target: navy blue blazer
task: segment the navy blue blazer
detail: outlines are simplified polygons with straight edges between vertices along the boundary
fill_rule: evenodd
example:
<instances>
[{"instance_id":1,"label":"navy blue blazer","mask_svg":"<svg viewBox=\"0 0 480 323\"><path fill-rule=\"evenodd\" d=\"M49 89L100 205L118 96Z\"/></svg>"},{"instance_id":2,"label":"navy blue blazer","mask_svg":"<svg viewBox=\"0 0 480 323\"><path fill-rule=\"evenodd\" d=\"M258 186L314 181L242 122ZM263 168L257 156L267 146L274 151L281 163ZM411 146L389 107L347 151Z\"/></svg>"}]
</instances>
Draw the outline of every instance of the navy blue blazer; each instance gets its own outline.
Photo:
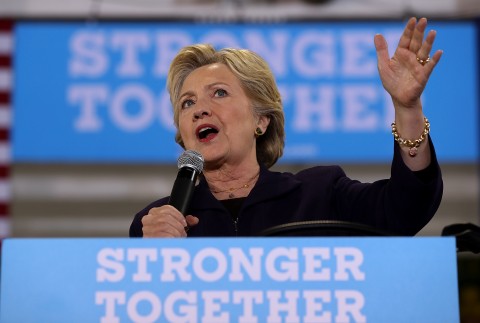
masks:
<instances>
[{"instance_id":1,"label":"navy blue blazer","mask_svg":"<svg viewBox=\"0 0 480 323\"><path fill-rule=\"evenodd\" d=\"M403 162L398 144L394 144L394 155L391 167L391 177L371 183L364 183L348 178L340 166L319 166L303 170L296 174L273 172L261 166L259 179L242 205L235 224L226 208L211 193L205 179L201 179L195 190L188 214L196 215L199 219L199 223L188 231L188 236L197 237L258 236L263 231L274 226L291 222L319 220L339 220L364 224L400 235L414 235L428 223L440 205L443 191L443 185L441 173L436 157L431 139L432 162L426 171L412 172ZM152 203L136 214L130 228L130 237L143 237L141 219L152 208L168 204L168 196Z\"/></svg>"}]
</instances>

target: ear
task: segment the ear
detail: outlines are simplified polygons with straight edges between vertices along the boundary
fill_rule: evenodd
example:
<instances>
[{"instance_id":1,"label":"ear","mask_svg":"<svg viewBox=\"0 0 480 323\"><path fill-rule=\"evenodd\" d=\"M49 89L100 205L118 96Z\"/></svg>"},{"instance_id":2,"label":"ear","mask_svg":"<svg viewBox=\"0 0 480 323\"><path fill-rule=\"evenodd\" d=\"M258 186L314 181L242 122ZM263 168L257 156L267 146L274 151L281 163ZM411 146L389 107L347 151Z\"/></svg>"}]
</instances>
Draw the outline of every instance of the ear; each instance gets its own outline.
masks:
<instances>
[{"instance_id":1,"label":"ear","mask_svg":"<svg viewBox=\"0 0 480 323\"><path fill-rule=\"evenodd\" d=\"M260 116L257 122L257 125L255 125L261 129L263 133L265 133L269 125L270 121L270 117L268 116Z\"/></svg>"}]
</instances>

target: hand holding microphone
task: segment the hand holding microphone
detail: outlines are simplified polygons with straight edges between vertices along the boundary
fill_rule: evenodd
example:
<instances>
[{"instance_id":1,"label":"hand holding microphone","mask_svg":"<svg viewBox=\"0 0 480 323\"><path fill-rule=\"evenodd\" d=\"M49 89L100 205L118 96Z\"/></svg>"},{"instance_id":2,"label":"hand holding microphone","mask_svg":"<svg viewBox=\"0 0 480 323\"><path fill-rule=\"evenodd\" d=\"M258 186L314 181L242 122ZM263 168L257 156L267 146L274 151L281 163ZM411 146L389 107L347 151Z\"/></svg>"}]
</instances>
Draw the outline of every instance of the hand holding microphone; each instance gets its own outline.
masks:
<instances>
[{"instance_id":1,"label":"hand holding microphone","mask_svg":"<svg viewBox=\"0 0 480 323\"><path fill-rule=\"evenodd\" d=\"M178 159L178 174L173 186L170 198L168 204L157 208L152 208L147 215L142 218L143 232L143 237L185 237L187 228L198 224L198 218L187 214L194 190L198 175L202 172L204 161L200 153L192 150L186 150Z\"/></svg>"}]
</instances>

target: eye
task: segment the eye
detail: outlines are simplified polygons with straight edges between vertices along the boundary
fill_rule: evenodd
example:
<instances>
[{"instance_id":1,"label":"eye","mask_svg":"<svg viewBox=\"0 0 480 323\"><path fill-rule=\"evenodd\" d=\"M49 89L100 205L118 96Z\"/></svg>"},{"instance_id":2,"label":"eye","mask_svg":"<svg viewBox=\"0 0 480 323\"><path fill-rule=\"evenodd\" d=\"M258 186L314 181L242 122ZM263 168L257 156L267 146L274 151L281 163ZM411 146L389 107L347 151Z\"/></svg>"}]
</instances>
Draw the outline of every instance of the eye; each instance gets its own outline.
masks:
<instances>
[{"instance_id":1,"label":"eye","mask_svg":"<svg viewBox=\"0 0 480 323\"><path fill-rule=\"evenodd\" d=\"M226 90L222 89L218 89L214 92L214 96L217 97L224 97L228 95L226 94L228 94Z\"/></svg>"},{"instance_id":2,"label":"eye","mask_svg":"<svg viewBox=\"0 0 480 323\"><path fill-rule=\"evenodd\" d=\"M195 104L194 100L190 99L185 99L187 100L182 101L181 106L182 109L188 108Z\"/></svg>"}]
</instances>

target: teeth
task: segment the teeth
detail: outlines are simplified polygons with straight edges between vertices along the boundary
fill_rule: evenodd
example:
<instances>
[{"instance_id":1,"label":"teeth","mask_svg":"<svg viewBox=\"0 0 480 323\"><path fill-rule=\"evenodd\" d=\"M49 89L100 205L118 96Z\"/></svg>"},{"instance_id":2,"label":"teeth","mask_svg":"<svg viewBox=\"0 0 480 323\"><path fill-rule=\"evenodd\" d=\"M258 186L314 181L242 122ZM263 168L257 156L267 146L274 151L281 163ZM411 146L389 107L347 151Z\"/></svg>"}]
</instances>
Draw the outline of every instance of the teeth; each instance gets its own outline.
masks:
<instances>
[{"instance_id":1,"label":"teeth","mask_svg":"<svg viewBox=\"0 0 480 323\"><path fill-rule=\"evenodd\" d=\"M218 132L213 128L207 126L200 129L199 128L198 135L200 139L202 139L206 138L209 133L214 132Z\"/></svg>"},{"instance_id":2,"label":"teeth","mask_svg":"<svg viewBox=\"0 0 480 323\"><path fill-rule=\"evenodd\" d=\"M206 128L201 128L199 132L200 133L207 130L212 129L214 128L208 127L204 127Z\"/></svg>"}]
</instances>

